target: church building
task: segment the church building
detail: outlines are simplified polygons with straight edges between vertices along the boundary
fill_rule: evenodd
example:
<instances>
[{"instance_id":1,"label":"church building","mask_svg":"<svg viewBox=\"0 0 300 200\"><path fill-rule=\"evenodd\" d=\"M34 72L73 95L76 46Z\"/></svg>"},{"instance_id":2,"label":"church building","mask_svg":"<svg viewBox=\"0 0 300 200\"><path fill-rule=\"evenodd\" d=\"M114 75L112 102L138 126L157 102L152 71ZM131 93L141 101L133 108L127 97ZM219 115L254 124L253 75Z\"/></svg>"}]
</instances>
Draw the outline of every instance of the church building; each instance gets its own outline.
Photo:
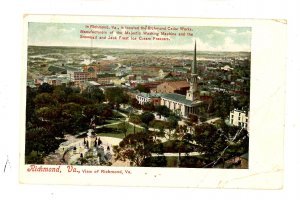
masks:
<instances>
[{"instance_id":1,"label":"church building","mask_svg":"<svg viewBox=\"0 0 300 200\"><path fill-rule=\"evenodd\" d=\"M161 99L161 105L165 105L166 106L175 113L183 117L188 117L190 113L191 114L199 115L199 107L201 103L200 99L199 82L197 71L197 67L196 42L195 43L193 59L193 60L190 77L188 79L189 86L190 86L185 95L174 93L162 94Z\"/></svg>"}]
</instances>

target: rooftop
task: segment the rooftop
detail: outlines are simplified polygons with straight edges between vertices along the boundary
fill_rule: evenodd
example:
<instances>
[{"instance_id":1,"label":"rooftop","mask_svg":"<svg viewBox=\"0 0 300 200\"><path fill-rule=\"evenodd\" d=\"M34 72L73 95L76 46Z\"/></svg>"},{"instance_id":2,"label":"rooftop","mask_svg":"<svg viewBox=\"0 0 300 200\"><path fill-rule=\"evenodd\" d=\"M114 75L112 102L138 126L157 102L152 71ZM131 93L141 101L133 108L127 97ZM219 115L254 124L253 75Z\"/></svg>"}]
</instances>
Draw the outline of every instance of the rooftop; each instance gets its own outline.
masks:
<instances>
[{"instance_id":1,"label":"rooftop","mask_svg":"<svg viewBox=\"0 0 300 200\"><path fill-rule=\"evenodd\" d=\"M159 93L146 93L142 92L137 94L139 96L150 98L157 98L161 97L161 94Z\"/></svg>"},{"instance_id":2,"label":"rooftop","mask_svg":"<svg viewBox=\"0 0 300 200\"><path fill-rule=\"evenodd\" d=\"M175 81L165 82L161 84L166 84L171 87L175 89L183 88L185 87L189 87L189 83L185 80L178 80L180 81Z\"/></svg>"},{"instance_id":3,"label":"rooftop","mask_svg":"<svg viewBox=\"0 0 300 200\"><path fill-rule=\"evenodd\" d=\"M235 107L235 109L230 112L238 112L243 113L247 113L248 111L236 109Z\"/></svg>"},{"instance_id":4,"label":"rooftop","mask_svg":"<svg viewBox=\"0 0 300 200\"><path fill-rule=\"evenodd\" d=\"M185 98L187 97L184 95L179 94L175 93L165 93L167 94L162 94L162 98L173 101L181 103L188 106L194 106L192 105L197 104L201 102L199 101L194 102Z\"/></svg>"},{"instance_id":5,"label":"rooftop","mask_svg":"<svg viewBox=\"0 0 300 200\"><path fill-rule=\"evenodd\" d=\"M100 84L94 81L89 81L88 80L87 85L94 86L100 86Z\"/></svg>"},{"instance_id":6,"label":"rooftop","mask_svg":"<svg viewBox=\"0 0 300 200\"><path fill-rule=\"evenodd\" d=\"M191 85L185 80L181 81L177 81L168 83L172 86L177 87L188 87Z\"/></svg>"}]
</instances>

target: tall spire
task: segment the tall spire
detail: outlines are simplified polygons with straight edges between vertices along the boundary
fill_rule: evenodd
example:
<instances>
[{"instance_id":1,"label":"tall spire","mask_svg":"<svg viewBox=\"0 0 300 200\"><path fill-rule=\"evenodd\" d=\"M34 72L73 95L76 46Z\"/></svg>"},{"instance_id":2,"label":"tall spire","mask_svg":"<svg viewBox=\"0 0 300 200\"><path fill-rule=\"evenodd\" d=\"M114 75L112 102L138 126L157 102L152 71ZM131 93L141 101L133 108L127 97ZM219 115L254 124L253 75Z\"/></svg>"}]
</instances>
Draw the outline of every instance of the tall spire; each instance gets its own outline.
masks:
<instances>
[{"instance_id":1,"label":"tall spire","mask_svg":"<svg viewBox=\"0 0 300 200\"><path fill-rule=\"evenodd\" d=\"M194 54L193 61L191 69L191 75L189 79L190 88L189 89L187 92L186 97L187 100L196 101L194 100L199 100L199 93L198 80L197 67L197 63L196 46L196 42L195 40Z\"/></svg>"},{"instance_id":2,"label":"tall spire","mask_svg":"<svg viewBox=\"0 0 300 200\"><path fill-rule=\"evenodd\" d=\"M191 74L197 74L197 66L196 51L196 39L195 41L194 54L192 67Z\"/></svg>"}]
</instances>

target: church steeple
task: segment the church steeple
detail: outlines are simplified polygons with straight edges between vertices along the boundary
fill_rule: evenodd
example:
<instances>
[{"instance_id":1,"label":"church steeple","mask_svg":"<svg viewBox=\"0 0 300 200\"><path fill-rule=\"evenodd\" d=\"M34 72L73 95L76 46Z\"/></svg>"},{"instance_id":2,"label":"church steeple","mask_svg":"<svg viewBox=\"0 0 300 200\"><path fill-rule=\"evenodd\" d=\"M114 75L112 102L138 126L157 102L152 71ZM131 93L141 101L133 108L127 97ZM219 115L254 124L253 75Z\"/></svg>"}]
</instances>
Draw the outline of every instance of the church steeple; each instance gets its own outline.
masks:
<instances>
[{"instance_id":1,"label":"church steeple","mask_svg":"<svg viewBox=\"0 0 300 200\"><path fill-rule=\"evenodd\" d=\"M197 65L197 61L196 56L197 58L196 51L196 40L195 43L194 50L193 61L191 71L191 75L188 81L189 81L190 87L188 91L187 90L186 98L187 100L196 101L194 100L199 100L199 91L198 82Z\"/></svg>"},{"instance_id":2,"label":"church steeple","mask_svg":"<svg viewBox=\"0 0 300 200\"><path fill-rule=\"evenodd\" d=\"M196 53L197 49L196 51L196 42L195 40L194 53L194 54L192 66L191 74L197 74L197 60L196 55L197 57Z\"/></svg>"}]
</instances>

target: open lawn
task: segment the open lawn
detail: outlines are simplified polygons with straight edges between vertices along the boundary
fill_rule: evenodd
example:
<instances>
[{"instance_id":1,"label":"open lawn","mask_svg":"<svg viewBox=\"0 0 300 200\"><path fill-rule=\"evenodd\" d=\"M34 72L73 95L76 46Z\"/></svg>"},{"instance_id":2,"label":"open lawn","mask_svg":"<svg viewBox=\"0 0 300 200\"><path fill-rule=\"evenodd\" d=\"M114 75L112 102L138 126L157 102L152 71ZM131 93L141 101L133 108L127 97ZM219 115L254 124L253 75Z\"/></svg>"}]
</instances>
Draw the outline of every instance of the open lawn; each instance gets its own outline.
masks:
<instances>
[{"instance_id":1,"label":"open lawn","mask_svg":"<svg viewBox=\"0 0 300 200\"><path fill-rule=\"evenodd\" d=\"M113 137L123 139L125 136L124 131L123 133L122 127L123 123L118 124L108 125L107 126L100 128L96 132L98 136L102 136ZM134 129L133 125L126 123L125 126L127 126L127 130L126 135L134 133ZM135 132L139 132L143 130L142 129L138 127L135 127Z\"/></svg>"}]
</instances>

